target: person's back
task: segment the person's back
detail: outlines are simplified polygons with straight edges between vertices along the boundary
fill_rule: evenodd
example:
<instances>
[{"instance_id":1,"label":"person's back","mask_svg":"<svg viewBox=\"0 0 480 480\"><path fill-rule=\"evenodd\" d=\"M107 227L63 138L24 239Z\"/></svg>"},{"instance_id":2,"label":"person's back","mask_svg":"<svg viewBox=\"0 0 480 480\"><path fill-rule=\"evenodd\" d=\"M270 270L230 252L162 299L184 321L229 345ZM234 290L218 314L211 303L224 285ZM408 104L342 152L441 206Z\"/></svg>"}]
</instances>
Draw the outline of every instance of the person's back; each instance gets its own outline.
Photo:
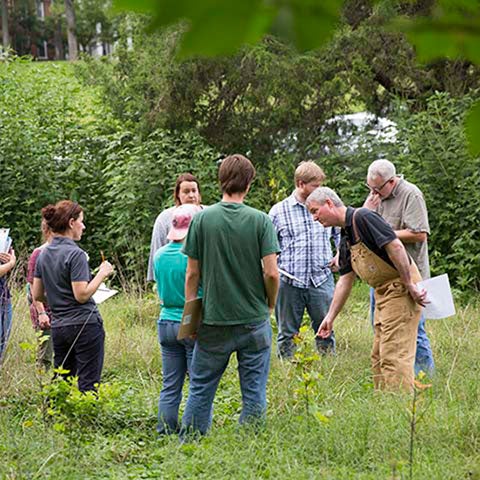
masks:
<instances>
[{"instance_id":1,"label":"person's back","mask_svg":"<svg viewBox=\"0 0 480 480\"><path fill-rule=\"evenodd\" d=\"M278 249L274 235L269 235L271 222L266 214L240 203L222 201L195 216L190 229L185 250L188 255L198 259L201 265L204 300L203 323L210 325L231 325L265 321L268 312L261 260L265 254L275 253ZM195 237L195 242L190 241Z\"/></svg>"},{"instance_id":2,"label":"person's back","mask_svg":"<svg viewBox=\"0 0 480 480\"><path fill-rule=\"evenodd\" d=\"M243 405L239 423L256 421L266 415L266 385L269 372L271 341L270 313L274 307L278 291L279 277L276 258L279 248L274 227L268 216L242 204L255 175L255 169L248 159L240 155L232 155L223 160L219 170L219 177L223 194L222 201L202 212L193 219L187 237L184 250L188 257L185 291L187 301L196 298L201 279L203 290L203 322L199 328L192 361L189 394L182 422L181 436L192 430L205 434L210 424L213 399L220 380L227 366L232 353L236 352Z\"/></svg>"},{"instance_id":3,"label":"person's back","mask_svg":"<svg viewBox=\"0 0 480 480\"><path fill-rule=\"evenodd\" d=\"M182 252L183 243L179 242L171 242L158 249L154 257L154 276L157 286L158 295L162 303L162 307L160 319L165 319L177 321L181 320L185 299L184 293L185 275L187 264L187 257Z\"/></svg>"}]
</instances>

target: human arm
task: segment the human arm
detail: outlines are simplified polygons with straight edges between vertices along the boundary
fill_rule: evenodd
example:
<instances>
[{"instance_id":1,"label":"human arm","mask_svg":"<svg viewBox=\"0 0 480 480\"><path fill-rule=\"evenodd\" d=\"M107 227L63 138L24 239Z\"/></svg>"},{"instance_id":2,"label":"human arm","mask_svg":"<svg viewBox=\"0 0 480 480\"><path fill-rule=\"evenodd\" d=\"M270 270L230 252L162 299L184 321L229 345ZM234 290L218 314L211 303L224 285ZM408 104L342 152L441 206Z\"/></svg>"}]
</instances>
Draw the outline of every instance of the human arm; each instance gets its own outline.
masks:
<instances>
[{"instance_id":1,"label":"human arm","mask_svg":"<svg viewBox=\"0 0 480 480\"><path fill-rule=\"evenodd\" d=\"M352 271L346 274L341 275L335 287L332 303L317 332L317 336L324 338L328 338L332 332L334 320L338 316L350 294L356 276L355 272Z\"/></svg>"},{"instance_id":2,"label":"human arm","mask_svg":"<svg viewBox=\"0 0 480 480\"><path fill-rule=\"evenodd\" d=\"M15 253L13 249L11 249L9 253L0 253L0 277L2 277L11 271L14 267L16 262L16 258Z\"/></svg>"},{"instance_id":3,"label":"human arm","mask_svg":"<svg viewBox=\"0 0 480 480\"><path fill-rule=\"evenodd\" d=\"M426 232L415 232L408 229L402 229L400 230L395 230L395 232L399 240L400 240L404 243L411 243L424 242L427 240L428 236Z\"/></svg>"},{"instance_id":4,"label":"human arm","mask_svg":"<svg viewBox=\"0 0 480 480\"><path fill-rule=\"evenodd\" d=\"M32 288L32 297L33 301L45 303L46 302L46 298L45 293L43 282L40 277L35 277L33 281Z\"/></svg>"},{"instance_id":5,"label":"human arm","mask_svg":"<svg viewBox=\"0 0 480 480\"><path fill-rule=\"evenodd\" d=\"M339 250L337 250L337 252L335 256L331 259L328 265L332 272L338 272L339 268Z\"/></svg>"},{"instance_id":6,"label":"human arm","mask_svg":"<svg viewBox=\"0 0 480 480\"><path fill-rule=\"evenodd\" d=\"M152 232L150 251L147 275L147 281L154 281L154 257L157 250L168 243L167 235L171 225L173 208L170 208L160 213L156 219L154 225Z\"/></svg>"},{"instance_id":7,"label":"human arm","mask_svg":"<svg viewBox=\"0 0 480 480\"><path fill-rule=\"evenodd\" d=\"M199 261L188 256L185 285L185 300L188 301L192 300L197 299L200 280L200 270Z\"/></svg>"},{"instance_id":8,"label":"human arm","mask_svg":"<svg viewBox=\"0 0 480 480\"><path fill-rule=\"evenodd\" d=\"M38 321L38 325L42 330L51 327L49 316L43 303L34 299L32 293L30 312L34 326ZM33 292L33 282L29 282L30 286L31 292ZM34 312L31 312L33 308Z\"/></svg>"},{"instance_id":9,"label":"human arm","mask_svg":"<svg viewBox=\"0 0 480 480\"><path fill-rule=\"evenodd\" d=\"M420 290L413 282L410 273L410 262L404 246L398 238L384 245L390 259L399 273L400 279L407 289L413 300L421 306L425 306L426 302L426 295L427 293L425 289Z\"/></svg>"},{"instance_id":10,"label":"human arm","mask_svg":"<svg viewBox=\"0 0 480 480\"><path fill-rule=\"evenodd\" d=\"M280 276L278 271L277 260L277 253L273 253L264 257L263 258L263 279L267 296L269 309L272 310L276 307L275 306L279 288Z\"/></svg>"},{"instance_id":11,"label":"human arm","mask_svg":"<svg viewBox=\"0 0 480 480\"><path fill-rule=\"evenodd\" d=\"M78 302L82 304L87 302L92 296L96 291L100 285L113 271L113 267L108 261L104 261L100 266L98 272L94 278L89 282L85 281L72 281L71 283L73 294L75 298Z\"/></svg>"}]
</instances>

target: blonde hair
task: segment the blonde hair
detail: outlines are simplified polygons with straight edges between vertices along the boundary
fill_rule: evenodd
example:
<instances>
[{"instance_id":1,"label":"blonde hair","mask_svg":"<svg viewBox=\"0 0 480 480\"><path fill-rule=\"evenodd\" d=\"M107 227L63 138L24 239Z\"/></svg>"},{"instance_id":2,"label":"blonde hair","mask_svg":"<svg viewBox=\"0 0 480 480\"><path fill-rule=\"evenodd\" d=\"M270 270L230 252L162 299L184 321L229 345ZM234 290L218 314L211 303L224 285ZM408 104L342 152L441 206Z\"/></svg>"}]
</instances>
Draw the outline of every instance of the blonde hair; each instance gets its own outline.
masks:
<instances>
[{"instance_id":1,"label":"blonde hair","mask_svg":"<svg viewBox=\"0 0 480 480\"><path fill-rule=\"evenodd\" d=\"M295 175L294 177L296 186L300 180L304 183L309 183L315 181L322 182L325 180L326 176L322 169L313 161L302 161L298 166L295 171Z\"/></svg>"}]
</instances>

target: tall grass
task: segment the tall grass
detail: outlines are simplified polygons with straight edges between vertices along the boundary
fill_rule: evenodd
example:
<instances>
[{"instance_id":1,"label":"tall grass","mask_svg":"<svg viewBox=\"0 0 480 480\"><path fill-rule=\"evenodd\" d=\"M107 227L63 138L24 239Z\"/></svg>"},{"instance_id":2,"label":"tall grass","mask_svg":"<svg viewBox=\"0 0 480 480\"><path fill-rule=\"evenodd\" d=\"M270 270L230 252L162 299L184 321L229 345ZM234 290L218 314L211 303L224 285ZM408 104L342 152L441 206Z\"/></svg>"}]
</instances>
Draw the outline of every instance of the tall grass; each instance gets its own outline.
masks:
<instances>
[{"instance_id":1,"label":"tall grass","mask_svg":"<svg viewBox=\"0 0 480 480\"><path fill-rule=\"evenodd\" d=\"M367 291L359 285L336 325L338 352L336 356L322 358L312 366L321 374L309 394L322 416L306 414L298 365L279 361L273 352L268 390L268 422L260 432L237 427L241 403L234 357L216 395L213 429L201 442L181 445L175 436L158 439L155 434L156 408L161 379L161 360L156 334L157 302L153 295L118 295L101 306L107 334L104 382L119 386L121 393L104 406L95 421L79 418L66 424L66 429L57 429L54 421L44 421L41 412L40 385L50 383L50 376L36 371L31 351L20 346L35 341L23 292L14 291L14 320L11 338L0 375L0 478L37 478L299 478L358 479L409 478L411 396L374 393L369 368L369 356L372 334L368 318ZM480 478L480 394L479 375L480 303L478 298L473 298L450 319L426 322L438 367L433 386L418 398L413 479L445 479ZM313 336L310 332L306 340L313 347Z\"/></svg>"}]
</instances>

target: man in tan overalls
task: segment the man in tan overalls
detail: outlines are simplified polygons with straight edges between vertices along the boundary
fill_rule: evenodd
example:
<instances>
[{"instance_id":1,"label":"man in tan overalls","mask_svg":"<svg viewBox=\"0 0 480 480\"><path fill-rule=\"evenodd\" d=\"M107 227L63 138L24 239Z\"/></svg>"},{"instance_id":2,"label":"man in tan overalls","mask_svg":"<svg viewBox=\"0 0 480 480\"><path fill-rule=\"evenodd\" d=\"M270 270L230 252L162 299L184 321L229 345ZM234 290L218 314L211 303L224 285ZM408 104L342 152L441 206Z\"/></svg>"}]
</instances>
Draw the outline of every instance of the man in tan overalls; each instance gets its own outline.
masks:
<instances>
[{"instance_id":1,"label":"man in tan overalls","mask_svg":"<svg viewBox=\"0 0 480 480\"><path fill-rule=\"evenodd\" d=\"M375 329L374 342L371 355L374 385L378 389L411 391L413 387L417 329L421 313L421 306L425 305L426 291L418 288L416 284L421 278L415 263L410 259L402 243L388 223L377 213L365 208L357 209L346 207L334 191L326 187L318 187L307 199L306 204L314 219L324 226L342 226L341 240L339 251L339 268L340 278L336 286L332 303L317 333L321 337L328 336L333 327L333 323L349 296L354 281L357 275L375 289Z\"/></svg>"}]
</instances>

